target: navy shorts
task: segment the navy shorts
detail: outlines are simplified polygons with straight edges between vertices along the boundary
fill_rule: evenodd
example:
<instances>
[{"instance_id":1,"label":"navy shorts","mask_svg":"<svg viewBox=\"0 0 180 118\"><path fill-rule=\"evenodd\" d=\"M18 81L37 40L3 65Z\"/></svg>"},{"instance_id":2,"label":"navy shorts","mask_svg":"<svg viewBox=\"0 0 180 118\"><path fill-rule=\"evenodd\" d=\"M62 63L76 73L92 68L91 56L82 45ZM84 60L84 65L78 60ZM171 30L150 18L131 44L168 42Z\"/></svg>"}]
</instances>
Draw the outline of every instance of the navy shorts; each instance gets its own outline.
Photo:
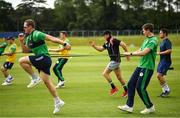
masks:
<instances>
[{"instance_id":1,"label":"navy shorts","mask_svg":"<svg viewBox=\"0 0 180 118\"><path fill-rule=\"evenodd\" d=\"M14 63L9 62L5 62L3 65L3 67L7 69L11 69L13 67Z\"/></svg>"},{"instance_id":2,"label":"navy shorts","mask_svg":"<svg viewBox=\"0 0 180 118\"><path fill-rule=\"evenodd\" d=\"M39 72L42 71L47 74L50 75L50 69L52 62L50 57L44 55L41 55L37 56L29 56L29 59L33 66L37 69L38 69Z\"/></svg>"},{"instance_id":3,"label":"navy shorts","mask_svg":"<svg viewBox=\"0 0 180 118\"><path fill-rule=\"evenodd\" d=\"M157 72L163 74L161 75L166 75L166 74L168 70L171 65L171 63L164 62L160 62L158 65L157 70Z\"/></svg>"}]
</instances>

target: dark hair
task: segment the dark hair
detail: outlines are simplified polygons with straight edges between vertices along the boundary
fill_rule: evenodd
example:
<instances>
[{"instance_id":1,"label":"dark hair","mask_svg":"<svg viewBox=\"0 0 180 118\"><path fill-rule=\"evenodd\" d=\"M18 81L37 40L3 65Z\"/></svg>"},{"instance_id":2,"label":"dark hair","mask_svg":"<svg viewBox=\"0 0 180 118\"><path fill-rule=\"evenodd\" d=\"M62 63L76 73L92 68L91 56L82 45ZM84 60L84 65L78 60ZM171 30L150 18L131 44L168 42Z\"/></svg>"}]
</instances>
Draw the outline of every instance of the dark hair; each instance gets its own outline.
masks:
<instances>
[{"instance_id":1,"label":"dark hair","mask_svg":"<svg viewBox=\"0 0 180 118\"><path fill-rule=\"evenodd\" d=\"M168 29L164 28L161 28L160 31L161 31L165 34L166 34L167 37L168 35Z\"/></svg>"},{"instance_id":2,"label":"dark hair","mask_svg":"<svg viewBox=\"0 0 180 118\"><path fill-rule=\"evenodd\" d=\"M102 34L105 35L110 35L111 37L111 31L107 30Z\"/></svg>"},{"instance_id":3,"label":"dark hair","mask_svg":"<svg viewBox=\"0 0 180 118\"><path fill-rule=\"evenodd\" d=\"M61 31L60 33L64 34L66 37L68 36L67 31Z\"/></svg>"},{"instance_id":4,"label":"dark hair","mask_svg":"<svg viewBox=\"0 0 180 118\"><path fill-rule=\"evenodd\" d=\"M27 23L27 26L32 26L32 28L35 28L35 21L31 19L28 19L24 21Z\"/></svg>"},{"instance_id":5,"label":"dark hair","mask_svg":"<svg viewBox=\"0 0 180 118\"><path fill-rule=\"evenodd\" d=\"M146 30L150 30L148 31L153 32L154 26L152 23L147 23L143 25L142 28Z\"/></svg>"},{"instance_id":6,"label":"dark hair","mask_svg":"<svg viewBox=\"0 0 180 118\"><path fill-rule=\"evenodd\" d=\"M6 40L15 40L15 38L11 36L9 37L7 37Z\"/></svg>"}]
</instances>

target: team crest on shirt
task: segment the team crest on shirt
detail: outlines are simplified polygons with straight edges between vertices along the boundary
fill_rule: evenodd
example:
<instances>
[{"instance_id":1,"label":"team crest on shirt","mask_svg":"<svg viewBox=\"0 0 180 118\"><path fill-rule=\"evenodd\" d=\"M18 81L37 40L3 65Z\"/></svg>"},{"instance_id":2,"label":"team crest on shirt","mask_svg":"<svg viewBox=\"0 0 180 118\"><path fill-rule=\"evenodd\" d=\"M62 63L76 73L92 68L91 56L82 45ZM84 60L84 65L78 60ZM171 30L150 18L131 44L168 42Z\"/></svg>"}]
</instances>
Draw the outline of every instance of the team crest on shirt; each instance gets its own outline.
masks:
<instances>
[{"instance_id":1,"label":"team crest on shirt","mask_svg":"<svg viewBox=\"0 0 180 118\"><path fill-rule=\"evenodd\" d=\"M141 78L143 76L143 72L142 71L139 75Z\"/></svg>"}]
</instances>

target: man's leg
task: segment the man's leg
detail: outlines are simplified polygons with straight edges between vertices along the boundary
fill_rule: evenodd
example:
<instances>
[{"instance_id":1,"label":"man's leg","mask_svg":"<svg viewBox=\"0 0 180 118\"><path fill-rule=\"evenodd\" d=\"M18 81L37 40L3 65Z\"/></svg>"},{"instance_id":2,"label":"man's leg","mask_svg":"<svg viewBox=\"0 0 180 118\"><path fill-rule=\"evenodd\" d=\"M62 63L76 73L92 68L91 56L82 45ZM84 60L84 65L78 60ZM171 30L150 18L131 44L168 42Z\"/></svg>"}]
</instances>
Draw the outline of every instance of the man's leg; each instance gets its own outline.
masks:
<instances>
[{"instance_id":1,"label":"man's leg","mask_svg":"<svg viewBox=\"0 0 180 118\"><path fill-rule=\"evenodd\" d=\"M9 74L8 71L9 70L3 67L1 67L1 70L5 78L7 78Z\"/></svg>"},{"instance_id":2,"label":"man's leg","mask_svg":"<svg viewBox=\"0 0 180 118\"><path fill-rule=\"evenodd\" d=\"M28 56L24 57L21 57L19 60L20 65L29 75L33 75L34 73L33 68L32 70L32 65L30 61Z\"/></svg>"},{"instance_id":3,"label":"man's leg","mask_svg":"<svg viewBox=\"0 0 180 118\"><path fill-rule=\"evenodd\" d=\"M1 67L1 70L5 78L6 78L5 80L4 83L1 84L6 86L6 85L9 85L12 84L13 77L9 74L8 69L11 69L12 65L9 65L9 63L8 62L4 63L4 65ZM9 66L8 65L9 65Z\"/></svg>"},{"instance_id":4,"label":"man's leg","mask_svg":"<svg viewBox=\"0 0 180 118\"><path fill-rule=\"evenodd\" d=\"M128 83L128 99L125 105L121 106L118 106L119 109L123 111L132 112L133 110L134 101L135 91L137 80L138 79L141 68L136 68L136 69L132 75Z\"/></svg>"},{"instance_id":5,"label":"man's leg","mask_svg":"<svg viewBox=\"0 0 180 118\"><path fill-rule=\"evenodd\" d=\"M40 76L42 79L44 83L53 97L54 98L55 108L53 112L53 113L57 113L60 109L60 107L62 107L65 103L58 97L57 92L55 87L49 78L49 77L50 76L42 71L40 71Z\"/></svg>"},{"instance_id":6,"label":"man's leg","mask_svg":"<svg viewBox=\"0 0 180 118\"><path fill-rule=\"evenodd\" d=\"M123 80L120 68L118 68L114 70L114 72L118 80L119 80L125 91L127 90L127 88L125 84L126 84L124 78Z\"/></svg>"},{"instance_id":7,"label":"man's leg","mask_svg":"<svg viewBox=\"0 0 180 118\"><path fill-rule=\"evenodd\" d=\"M38 84L41 80L34 72L32 68L32 65L30 61L28 56L24 57L21 57L19 60L20 65L32 78L31 82L30 83L30 84L26 87L31 88Z\"/></svg>"},{"instance_id":8,"label":"man's leg","mask_svg":"<svg viewBox=\"0 0 180 118\"><path fill-rule=\"evenodd\" d=\"M109 76L111 72L111 70L110 70L106 67L102 74L109 83L110 84L112 89L111 88L110 95L114 95L118 90L112 81L111 77Z\"/></svg>"},{"instance_id":9,"label":"man's leg","mask_svg":"<svg viewBox=\"0 0 180 118\"><path fill-rule=\"evenodd\" d=\"M146 69L142 69L140 73L140 75L137 82L137 86L136 86L138 94L145 105L147 107L139 113L145 114L148 114L155 111L154 107L149 97L148 93L146 89L149 83L153 73L153 70Z\"/></svg>"},{"instance_id":10,"label":"man's leg","mask_svg":"<svg viewBox=\"0 0 180 118\"><path fill-rule=\"evenodd\" d=\"M162 73L157 73L157 77L162 88L162 92L160 96L164 97L168 95L170 91L170 89Z\"/></svg>"}]
</instances>

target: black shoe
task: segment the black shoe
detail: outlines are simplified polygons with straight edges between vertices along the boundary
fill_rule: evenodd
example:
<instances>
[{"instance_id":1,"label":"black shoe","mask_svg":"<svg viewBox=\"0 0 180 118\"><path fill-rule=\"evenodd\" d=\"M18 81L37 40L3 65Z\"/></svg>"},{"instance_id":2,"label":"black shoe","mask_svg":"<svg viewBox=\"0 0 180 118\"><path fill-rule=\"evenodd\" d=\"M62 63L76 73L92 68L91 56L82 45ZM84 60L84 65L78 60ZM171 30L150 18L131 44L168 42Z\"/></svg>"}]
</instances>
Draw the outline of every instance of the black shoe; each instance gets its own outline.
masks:
<instances>
[{"instance_id":1,"label":"black shoe","mask_svg":"<svg viewBox=\"0 0 180 118\"><path fill-rule=\"evenodd\" d=\"M166 92L162 92L160 95L160 97L167 97L170 93L170 91L164 91Z\"/></svg>"}]
</instances>

